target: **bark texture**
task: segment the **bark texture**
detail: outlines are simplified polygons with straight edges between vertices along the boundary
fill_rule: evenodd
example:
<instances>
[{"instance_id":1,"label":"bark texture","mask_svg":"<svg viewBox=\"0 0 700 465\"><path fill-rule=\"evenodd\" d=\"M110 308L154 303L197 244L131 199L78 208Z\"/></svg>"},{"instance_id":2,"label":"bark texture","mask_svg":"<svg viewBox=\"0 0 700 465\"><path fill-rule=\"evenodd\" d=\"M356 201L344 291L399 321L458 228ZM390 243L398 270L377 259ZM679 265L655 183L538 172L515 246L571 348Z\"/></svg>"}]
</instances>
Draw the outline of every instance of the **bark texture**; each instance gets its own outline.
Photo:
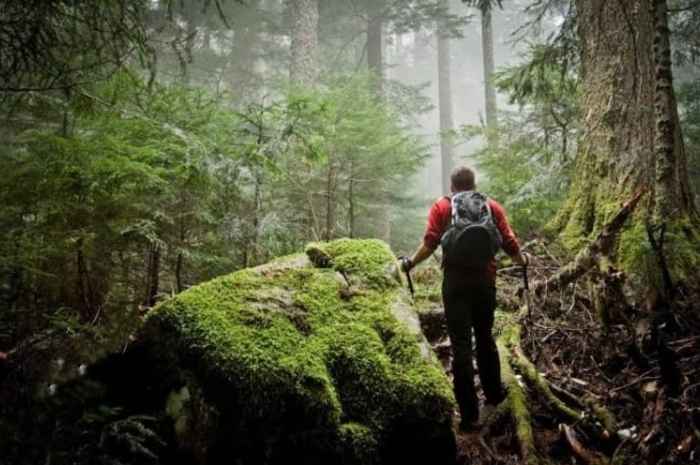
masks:
<instances>
[{"instance_id":1,"label":"bark texture","mask_svg":"<svg viewBox=\"0 0 700 465\"><path fill-rule=\"evenodd\" d=\"M454 129L453 109L452 105L450 40L444 27L444 24L439 24L437 37L438 47L438 69L439 101L440 139L441 161L442 183L443 193L448 194L450 190L450 176L453 166L453 147L448 133ZM441 0L441 6L447 10L449 8L449 4L447 0Z\"/></svg>"},{"instance_id":2,"label":"bark texture","mask_svg":"<svg viewBox=\"0 0 700 465\"><path fill-rule=\"evenodd\" d=\"M370 13L367 28L367 62L369 71L375 75L376 92L378 96L383 96L383 90L384 71L383 60L383 12L384 0L378 0L370 9Z\"/></svg>"},{"instance_id":3,"label":"bark texture","mask_svg":"<svg viewBox=\"0 0 700 465\"><path fill-rule=\"evenodd\" d=\"M488 129L492 131L496 129L497 125L497 109L496 94L493 80L495 68L494 52L492 18L491 6L485 6L481 10L482 20L481 18L482 34L482 51L484 74L485 103L486 123Z\"/></svg>"},{"instance_id":4,"label":"bark texture","mask_svg":"<svg viewBox=\"0 0 700 465\"><path fill-rule=\"evenodd\" d=\"M383 30L385 18L386 0L373 0L369 6L368 10L367 39L367 63L369 72L374 75L375 92L378 99L383 99L384 95L384 82L385 78L384 59L384 45ZM391 241L391 211L388 187L384 187L385 192L381 197L378 203L378 209L380 213L378 221L378 237L387 242Z\"/></svg>"},{"instance_id":5,"label":"bark texture","mask_svg":"<svg viewBox=\"0 0 700 465\"><path fill-rule=\"evenodd\" d=\"M319 19L318 0L291 0L290 4L292 20L292 30L291 47L292 61L290 69L290 79L296 83L307 86L311 86L316 82L318 75L318 23Z\"/></svg>"},{"instance_id":6,"label":"bark texture","mask_svg":"<svg viewBox=\"0 0 700 465\"><path fill-rule=\"evenodd\" d=\"M654 23L654 30L655 100L654 105L655 115L655 145L654 149L656 177L655 222L661 222L665 218L672 217L676 208L688 210L692 200L688 188L688 182L680 183L675 180L687 178L685 171L686 157L677 115L677 105L673 89L673 83L670 38L670 31L668 25L668 10L666 0L651 0L651 13ZM681 204L677 205L679 199Z\"/></svg>"},{"instance_id":7,"label":"bark texture","mask_svg":"<svg viewBox=\"0 0 700 465\"><path fill-rule=\"evenodd\" d=\"M679 220L687 216L692 207L688 189L686 161L678 121L678 114L670 82L670 55L661 60L669 66L667 75L655 72L654 37L655 25L653 0L606 1L602 0L578 0L576 4L583 71L583 134L577 155L576 172L568 200L555 223L563 232L563 238L568 246L575 249L584 245L587 239L595 236L616 212L620 203L642 189L651 191L638 218L643 218L654 209L655 200L661 195L664 205L673 205L673 211L666 216L667 221ZM654 104L658 91L663 91L657 110ZM657 138L657 123L664 132ZM657 179L663 182L662 190L658 190ZM657 156L661 153L663 157L657 165ZM673 135L673 142L668 138L670 130ZM655 153L655 138L658 145Z\"/></svg>"}]
</instances>

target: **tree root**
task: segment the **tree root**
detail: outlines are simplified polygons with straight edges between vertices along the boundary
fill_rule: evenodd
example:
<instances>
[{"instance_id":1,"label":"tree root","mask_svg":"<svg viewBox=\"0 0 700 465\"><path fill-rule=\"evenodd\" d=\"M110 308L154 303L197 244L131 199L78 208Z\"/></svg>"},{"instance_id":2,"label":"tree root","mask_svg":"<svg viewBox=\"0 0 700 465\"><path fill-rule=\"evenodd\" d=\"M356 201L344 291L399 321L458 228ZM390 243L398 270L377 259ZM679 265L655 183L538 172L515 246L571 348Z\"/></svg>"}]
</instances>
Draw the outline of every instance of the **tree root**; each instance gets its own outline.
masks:
<instances>
[{"instance_id":1,"label":"tree root","mask_svg":"<svg viewBox=\"0 0 700 465\"><path fill-rule=\"evenodd\" d=\"M616 429L614 416L602 405L591 398L580 399L570 393L565 396L557 396L546 379L540 373L535 366L524 353L520 345L521 331L519 325L515 324L510 330L507 342L513 354L511 359L530 386L541 395L551 410L560 416L565 422L576 423L601 440L608 440ZM582 411L581 406L587 407Z\"/></svg>"},{"instance_id":2,"label":"tree root","mask_svg":"<svg viewBox=\"0 0 700 465\"><path fill-rule=\"evenodd\" d=\"M528 397L525 390L511 368L512 354L503 340L499 339L497 345L501 367L502 379L507 389L507 398L499 407L494 415L494 419L501 415L509 412L514 422L515 426L516 435L519 445L519 450L522 463L529 465L537 465L545 463L537 454L534 439L530 410L528 406Z\"/></svg>"},{"instance_id":3,"label":"tree root","mask_svg":"<svg viewBox=\"0 0 700 465\"><path fill-rule=\"evenodd\" d=\"M549 463L546 458L539 455L536 448L530 406L532 401L526 386L546 402L547 407L565 423L561 427L563 432L568 432L565 438L575 454L585 461L596 458L588 463L594 464L603 463L598 454L586 450L576 438L572 428L566 424L577 425L593 436L603 441L610 439L611 433L616 430L614 417L606 408L590 398L579 398L570 393L557 395L550 385L524 353L521 347L521 332L520 323L527 311L527 307L523 306L520 311L520 317L504 327L501 336L496 340L501 368L502 380L507 390L507 397L486 420L481 432L482 444L494 460L502 461L489 447L484 438L492 427L508 415L513 421L522 463L530 465L543 465ZM516 376L514 368L521 374L525 384ZM578 454L583 453L584 457Z\"/></svg>"}]
</instances>

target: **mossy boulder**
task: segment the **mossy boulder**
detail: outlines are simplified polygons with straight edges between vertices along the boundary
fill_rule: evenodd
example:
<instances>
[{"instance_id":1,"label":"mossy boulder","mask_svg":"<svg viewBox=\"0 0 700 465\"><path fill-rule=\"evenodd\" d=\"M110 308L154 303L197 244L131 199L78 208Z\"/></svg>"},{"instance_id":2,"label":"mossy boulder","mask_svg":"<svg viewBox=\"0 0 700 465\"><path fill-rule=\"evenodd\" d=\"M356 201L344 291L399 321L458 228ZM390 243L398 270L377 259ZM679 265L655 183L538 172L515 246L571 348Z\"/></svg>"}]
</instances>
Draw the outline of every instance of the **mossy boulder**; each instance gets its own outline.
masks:
<instances>
[{"instance_id":1,"label":"mossy boulder","mask_svg":"<svg viewBox=\"0 0 700 465\"><path fill-rule=\"evenodd\" d=\"M161 304L149 314L132 354L133 363L151 368L137 370L140 378L134 381L144 404L158 402L171 418L178 446L196 463L452 463L456 454L452 424L454 401L451 386L440 366L424 348L425 339L418 329L416 314L410 311L392 251L380 240L343 240L309 245L305 254L283 258L261 267L239 271L192 288Z\"/></svg>"}]
</instances>

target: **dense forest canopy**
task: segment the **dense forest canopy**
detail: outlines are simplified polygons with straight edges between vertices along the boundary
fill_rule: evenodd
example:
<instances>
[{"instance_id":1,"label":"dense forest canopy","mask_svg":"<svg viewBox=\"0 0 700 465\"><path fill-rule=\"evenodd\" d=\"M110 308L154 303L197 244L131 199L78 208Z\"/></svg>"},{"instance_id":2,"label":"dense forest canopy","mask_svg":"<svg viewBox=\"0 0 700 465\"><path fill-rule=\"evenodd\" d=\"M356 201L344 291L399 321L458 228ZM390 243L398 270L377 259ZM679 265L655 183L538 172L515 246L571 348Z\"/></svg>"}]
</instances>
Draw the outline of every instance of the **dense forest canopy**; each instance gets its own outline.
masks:
<instances>
[{"instance_id":1,"label":"dense forest canopy","mask_svg":"<svg viewBox=\"0 0 700 465\"><path fill-rule=\"evenodd\" d=\"M478 189L501 202L521 242L538 250L539 278L574 303L597 315L595 329L607 338L623 325L633 336L643 321L655 338L664 331L677 331L676 362L688 351L697 363L698 334L684 325L689 314L697 317L698 268L700 261L700 0L113 0L0 0L0 368L27 410L0 429L15 439L0 440L13 453L54 433L48 419L36 433L25 432L38 393L52 375L53 337L69 335L61 358L88 364L125 346L151 309L198 284L305 250L306 245L341 239L381 239L397 254L411 253L422 237L429 206L449 192L449 173L460 164L476 168ZM697 395L697 369L683 375L683 402L668 388L654 406L684 415L683 426L664 436L653 412L642 416L638 427L651 437L627 456L682 464L700 455L700 406L682 403ZM426 268L416 302L439 302L436 261ZM575 452L577 463L618 463L608 443L594 454ZM522 340L558 338L540 329L526 330ZM48 445L29 459L51 463ZM533 286L541 299L553 298L545 284ZM507 347L520 345L520 331L508 335ZM515 370L537 375L537 366L529 362ZM665 369L648 365L662 383ZM41 362L32 359L35 346L43 350ZM583 421L589 441L597 430ZM523 446L517 455L524 461L531 452ZM663 341L655 345L663 361ZM540 325L557 324L548 317Z\"/></svg>"}]
</instances>

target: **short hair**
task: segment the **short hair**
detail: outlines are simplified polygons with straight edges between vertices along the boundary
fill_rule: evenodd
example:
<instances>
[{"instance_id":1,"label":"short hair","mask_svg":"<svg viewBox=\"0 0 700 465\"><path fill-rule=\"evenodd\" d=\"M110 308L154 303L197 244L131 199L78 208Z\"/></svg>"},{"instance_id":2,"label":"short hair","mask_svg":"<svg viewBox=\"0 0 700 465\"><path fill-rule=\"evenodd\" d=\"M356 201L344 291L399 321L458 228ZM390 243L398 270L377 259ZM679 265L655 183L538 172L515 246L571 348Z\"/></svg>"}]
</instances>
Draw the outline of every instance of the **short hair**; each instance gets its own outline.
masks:
<instances>
[{"instance_id":1,"label":"short hair","mask_svg":"<svg viewBox=\"0 0 700 465\"><path fill-rule=\"evenodd\" d=\"M454 169L453 170L450 177L452 190L456 192L475 190L475 175L473 170L465 166L461 166Z\"/></svg>"}]
</instances>

